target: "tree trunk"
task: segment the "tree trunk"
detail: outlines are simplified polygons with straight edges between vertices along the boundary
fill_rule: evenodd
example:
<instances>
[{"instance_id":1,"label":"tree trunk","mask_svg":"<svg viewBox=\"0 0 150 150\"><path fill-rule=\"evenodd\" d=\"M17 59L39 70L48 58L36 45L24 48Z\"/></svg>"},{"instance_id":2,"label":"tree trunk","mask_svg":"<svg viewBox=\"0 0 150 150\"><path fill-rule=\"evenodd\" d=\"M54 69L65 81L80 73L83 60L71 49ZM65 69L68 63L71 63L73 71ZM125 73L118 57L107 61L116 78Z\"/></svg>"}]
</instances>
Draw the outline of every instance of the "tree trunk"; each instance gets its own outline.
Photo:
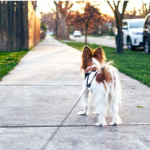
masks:
<instances>
[{"instance_id":1,"label":"tree trunk","mask_svg":"<svg viewBox=\"0 0 150 150\"><path fill-rule=\"evenodd\" d=\"M55 24L56 22L55 33L55 34L57 38L58 28L58 22L59 20L58 15L59 11L58 10L58 2L57 4L55 0L54 3L56 7L56 11L54 11L56 16L56 20Z\"/></svg>"},{"instance_id":2,"label":"tree trunk","mask_svg":"<svg viewBox=\"0 0 150 150\"><path fill-rule=\"evenodd\" d=\"M65 16L63 14L59 14L58 23L57 35L57 39L64 40L70 40L69 35L68 26L67 25Z\"/></svg>"},{"instance_id":3,"label":"tree trunk","mask_svg":"<svg viewBox=\"0 0 150 150\"><path fill-rule=\"evenodd\" d=\"M117 42L117 53L122 54L123 54L124 50L123 52L123 38L122 25L122 20L116 19L117 29L118 29Z\"/></svg>"},{"instance_id":4,"label":"tree trunk","mask_svg":"<svg viewBox=\"0 0 150 150\"><path fill-rule=\"evenodd\" d=\"M120 2L119 0L116 6L115 1L113 1L114 5L114 9L113 7L108 0L107 2L114 13L116 20L117 27L118 31L117 40L117 53L123 54L124 50L123 52L123 40L122 25L122 21L124 17L124 13L126 9L127 5L129 1L124 1L123 4L122 11L122 15L119 11L119 6Z\"/></svg>"},{"instance_id":5,"label":"tree trunk","mask_svg":"<svg viewBox=\"0 0 150 150\"><path fill-rule=\"evenodd\" d=\"M86 23L85 28L85 46L87 43L87 37L88 25Z\"/></svg>"}]
</instances>

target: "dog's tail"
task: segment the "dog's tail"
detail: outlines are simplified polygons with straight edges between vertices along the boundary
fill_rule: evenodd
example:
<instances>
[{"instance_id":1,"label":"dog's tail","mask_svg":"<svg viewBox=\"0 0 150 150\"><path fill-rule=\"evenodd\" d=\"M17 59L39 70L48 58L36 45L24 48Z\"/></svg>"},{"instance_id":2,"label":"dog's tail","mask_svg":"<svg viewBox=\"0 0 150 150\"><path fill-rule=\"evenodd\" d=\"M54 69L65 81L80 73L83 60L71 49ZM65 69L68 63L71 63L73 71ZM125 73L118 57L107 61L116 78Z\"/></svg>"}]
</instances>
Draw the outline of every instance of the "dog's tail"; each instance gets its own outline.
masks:
<instances>
[{"instance_id":1,"label":"dog's tail","mask_svg":"<svg viewBox=\"0 0 150 150\"><path fill-rule=\"evenodd\" d=\"M112 84L112 88L110 88L114 91L111 93L114 93L117 97L119 104L120 105L121 105L122 97L122 90L120 81L119 77L119 73L117 69L118 68L116 68L111 65L114 62L112 61L111 61L107 63L99 70L98 69L98 73L96 77L96 81L99 83L103 83L104 86L106 91L107 91L107 86L106 84L112 83L111 86Z\"/></svg>"},{"instance_id":2,"label":"dog's tail","mask_svg":"<svg viewBox=\"0 0 150 150\"><path fill-rule=\"evenodd\" d=\"M107 63L103 66L102 67L102 68L98 70L97 69L98 73L96 77L96 81L99 83L103 83L105 87L106 91L107 89L105 83L106 81L108 83L112 81L112 76L109 70L110 66L110 64L113 62L109 62Z\"/></svg>"},{"instance_id":3,"label":"dog's tail","mask_svg":"<svg viewBox=\"0 0 150 150\"><path fill-rule=\"evenodd\" d=\"M122 89L120 81L119 73L118 69L111 65L113 62L109 62L106 64L106 68L108 68L108 71L111 75L111 80L109 81L112 81L111 96L115 97L114 96L118 99L119 106L121 106L122 102Z\"/></svg>"}]
</instances>

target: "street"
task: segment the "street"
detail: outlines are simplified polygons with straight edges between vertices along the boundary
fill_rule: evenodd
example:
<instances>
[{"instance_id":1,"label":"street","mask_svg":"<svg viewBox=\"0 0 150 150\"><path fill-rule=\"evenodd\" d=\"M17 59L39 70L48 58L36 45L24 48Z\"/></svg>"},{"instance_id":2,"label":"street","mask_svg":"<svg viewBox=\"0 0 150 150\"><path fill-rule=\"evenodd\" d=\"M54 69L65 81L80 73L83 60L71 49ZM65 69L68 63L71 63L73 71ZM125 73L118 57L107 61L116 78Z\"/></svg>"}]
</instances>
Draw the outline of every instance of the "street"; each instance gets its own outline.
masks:
<instances>
[{"instance_id":1,"label":"street","mask_svg":"<svg viewBox=\"0 0 150 150\"><path fill-rule=\"evenodd\" d=\"M97 44L110 47L115 47L116 49L115 38L115 37L106 36L100 37L92 37L88 36L87 39L87 43L95 44L93 43ZM72 36L74 35L70 35L70 39L73 40L80 42L84 42L85 40L85 36L77 37Z\"/></svg>"},{"instance_id":2,"label":"street","mask_svg":"<svg viewBox=\"0 0 150 150\"><path fill-rule=\"evenodd\" d=\"M98 37L92 37L88 36L87 39L87 43L95 44L93 43L104 46L112 47L116 48L115 37L106 36ZM85 36L77 37L72 36L74 35L70 35L70 39L78 42L84 42L85 40ZM143 47L138 47L134 50L138 52L143 52ZM124 49L127 49L127 47L125 44Z\"/></svg>"}]
</instances>

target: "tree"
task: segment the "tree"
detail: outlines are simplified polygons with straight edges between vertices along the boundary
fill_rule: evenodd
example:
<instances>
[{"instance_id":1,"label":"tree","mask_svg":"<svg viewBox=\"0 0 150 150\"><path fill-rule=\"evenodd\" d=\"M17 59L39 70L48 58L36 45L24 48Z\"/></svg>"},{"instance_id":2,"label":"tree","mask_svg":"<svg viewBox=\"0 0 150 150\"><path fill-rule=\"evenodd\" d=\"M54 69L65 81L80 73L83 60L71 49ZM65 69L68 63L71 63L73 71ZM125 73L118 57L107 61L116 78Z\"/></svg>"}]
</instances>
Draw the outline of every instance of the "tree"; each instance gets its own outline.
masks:
<instances>
[{"instance_id":1,"label":"tree","mask_svg":"<svg viewBox=\"0 0 150 150\"><path fill-rule=\"evenodd\" d=\"M124 19L129 19L138 18L140 16L137 16L137 9L134 5L134 8L132 10L128 11L126 11L124 15Z\"/></svg>"},{"instance_id":2,"label":"tree","mask_svg":"<svg viewBox=\"0 0 150 150\"><path fill-rule=\"evenodd\" d=\"M41 22L45 24L46 25L48 30L50 31L54 31L56 27L56 22L55 24L56 20L54 17L54 13L48 12L50 13L46 13L42 14L41 18Z\"/></svg>"},{"instance_id":3,"label":"tree","mask_svg":"<svg viewBox=\"0 0 150 150\"><path fill-rule=\"evenodd\" d=\"M45 30L46 31L47 30L46 23L45 25L42 21L41 23L41 29Z\"/></svg>"},{"instance_id":4,"label":"tree","mask_svg":"<svg viewBox=\"0 0 150 150\"><path fill-rule=\"evenodd\" d=\"M70 25L76 25L74 26L79 27L80 25L80 27L84 26L85 32L85 44L87 44L87 37L88 29L90 28L94 28L95 24L101 23L99 22L103 20L102 15L99 10L99 9L94 6L89 3L91 2L86 2L84 9L84 12L82 13L78 11L72 12L70 14L67 19L70 23Z\"/></svg>"},{"instance_id":5,"label":"tree","mask_svg":"<svg viewBox=\"0 0 150 150\"><path fill-rule=\"evenodd\" d=\"M116 21L116 23L118 31L117 40L117 53L123 54L123 41L122 26L122 21L124 17L124 13L128 3L128 1L125 1L123 2L122 13L119 12L119 5L121 1L118 1L116 5L114 0L113 2L114 6L114 9L113 6L109 3L111 2L107 1L108 4L112 10L114 14Z\"/></svg>"},{"instance_id":6,"label":"tree","mask_svg":"<svg viewBox=\"0 0 150 150\"><path fill-rule=\"evenodd\" d=\"M142 0L142 6L140 10L139 8L139 13L141 17L145 18L145 17L149 12L150 14L150 2L143 2ZM149 7L147 7L148 4Z\"/></svg>"},{"instance_id":7,"label":"tree","mask_svg":"<svg viewBox=\"0 0 150 150\"><path fill-rule=\"evenodd\" d=\"M57 1L59 2L54 1L54 3L56 6L56 12L57 26L56 24L57 28L57 39L65 40L69 40L70 39L69 37L69 33L67 24L66 19L68 15L68 11L73 5L73 3L71 3L68 1L62 2L64 1Z\"/></svg>"}]
</instances>

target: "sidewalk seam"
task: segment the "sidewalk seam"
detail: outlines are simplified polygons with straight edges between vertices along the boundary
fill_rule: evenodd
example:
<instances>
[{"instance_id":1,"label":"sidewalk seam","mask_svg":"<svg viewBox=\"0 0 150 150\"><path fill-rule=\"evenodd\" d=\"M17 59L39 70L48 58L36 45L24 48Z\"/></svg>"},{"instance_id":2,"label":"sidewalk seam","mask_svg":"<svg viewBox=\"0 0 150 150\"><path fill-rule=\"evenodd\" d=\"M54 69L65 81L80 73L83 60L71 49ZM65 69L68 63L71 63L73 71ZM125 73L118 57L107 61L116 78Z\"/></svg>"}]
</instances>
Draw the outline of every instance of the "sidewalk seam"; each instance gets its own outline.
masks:
<instances>
[{"instance_id":1,"label":"sidewalk seam","mask_svg":"<svg viewBox=\"0 0 150 150\"><path fill-rule=\"evenodd\" d=\"M94 125L94 124L92 125L60 125L62 126L58 125L32 125L34 126L30 125L26 125L18 126L20 125L13 126L9 126L5 125L7 126L3 125L5 126L0 126L0 128L46 128L61 127L65 127L63 128L72 127L98 127ZM150 123L142 123L140 124L127 124L116 126L106 126L103 128L108 127L119 127L134 126L145 126L145 125L149 126L150 124Z\"/></svg>"}]
</instances>

